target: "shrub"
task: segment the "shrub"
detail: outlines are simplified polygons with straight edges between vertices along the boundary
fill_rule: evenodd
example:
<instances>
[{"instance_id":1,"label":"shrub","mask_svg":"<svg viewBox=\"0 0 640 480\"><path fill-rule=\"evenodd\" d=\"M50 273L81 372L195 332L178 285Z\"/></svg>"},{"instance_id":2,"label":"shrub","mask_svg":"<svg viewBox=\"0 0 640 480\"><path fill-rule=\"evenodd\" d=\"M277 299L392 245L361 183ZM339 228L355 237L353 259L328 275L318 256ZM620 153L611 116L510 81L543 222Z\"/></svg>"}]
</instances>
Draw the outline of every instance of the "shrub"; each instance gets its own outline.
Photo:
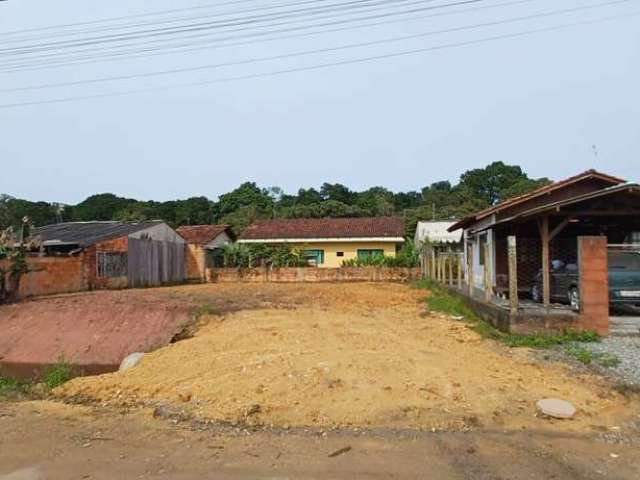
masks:
<instances>
[{"instance_id":1,"label":"shrub","mask_svg":"<svg viewBox=\"0 0 640 480\"><path fill-rule=\"evenodd\" d=\"M61 358L56 364L46 369L43 375L42 380L49 389L53 389L63 384L72 378L72 369L70 363Z\"/></svg>"},{"instance_id":2,"label":"shrub","mask_svg":"<svg viewBox=\"0 0 640 480\"><path fill-rule=\"evenodd\" d=\"M412 241L408 240L407 241L401 250L394 256L375 255L366 257L360 257L343 261L342 266L345 267L364 267L373 266L396 267L403 267L410 268L419 266L419 254Z\"/></svg>"},{"instance_id":3,"label":"shrub","mask_svg":"<svg viewBox=\"0 0 640 480\"><path fill-rule=\"evenodd\" d=\"M309 266L302 250L293 249L286 245L250 244L236 244L225 245L223 252L224 265L227 267L246 268L251 268L261 266L268 266L276 268L281 267L300 267Z\"/></svg>"}]
</instances>

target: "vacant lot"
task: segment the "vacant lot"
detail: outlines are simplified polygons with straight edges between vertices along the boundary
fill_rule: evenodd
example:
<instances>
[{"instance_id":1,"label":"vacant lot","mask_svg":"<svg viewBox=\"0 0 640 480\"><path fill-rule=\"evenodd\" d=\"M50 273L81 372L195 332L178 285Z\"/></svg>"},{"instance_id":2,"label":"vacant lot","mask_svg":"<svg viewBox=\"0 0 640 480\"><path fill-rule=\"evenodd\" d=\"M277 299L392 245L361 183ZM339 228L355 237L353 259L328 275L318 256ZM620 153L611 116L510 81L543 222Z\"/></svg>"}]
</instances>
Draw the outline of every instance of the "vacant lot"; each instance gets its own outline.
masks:
<instances>
[{"instance_id":1,"label":"vacant lot","mask_svg":"<svg viewBox=\"0 0 640 480\"><path fill-rule=\"evenodd\" d=\"M582 429L615 424L627 414L628 401L595 376L578 376L559 364L537 364L525 350L510 350L483 339L464 324L440 314L427 312L423 299L428 292L400 284L238 285L224 284L161 289L143 292L161 301L205 305L196 335L148 354L140 365L129 371L73 380L56 391L59 398L93 401L109 405L167 406L199 419L283 427L340 427L351 426L464 430L481 426L520 427L551 425L535 417L535 401L545 397L560 397L573 401L580 411L575 421L561 423L561 429Z\"/></svg>"}]
</instances>

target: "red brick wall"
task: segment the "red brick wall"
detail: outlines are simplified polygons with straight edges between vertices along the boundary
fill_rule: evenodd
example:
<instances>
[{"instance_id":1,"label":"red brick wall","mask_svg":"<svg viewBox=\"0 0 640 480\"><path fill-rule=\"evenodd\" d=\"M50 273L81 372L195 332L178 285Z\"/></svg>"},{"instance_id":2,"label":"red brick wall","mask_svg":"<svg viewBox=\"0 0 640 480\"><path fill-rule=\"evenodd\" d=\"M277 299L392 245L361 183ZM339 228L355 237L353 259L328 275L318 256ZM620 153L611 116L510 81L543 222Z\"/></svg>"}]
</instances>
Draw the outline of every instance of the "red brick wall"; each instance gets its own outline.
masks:
<instances>
[{"instance_id":1,"label":"red brick wall","mask_svg":"<svg viewBox=\"0 0 640 480\"><path fill-rule=\"evenodd\" d=\"M578 237L578 242L580 273L580 292L581 306L579 326L583 329L595 331L601 335L607 335L609 330L609 306L608 271L607 238L603 236Z\"/></svg>"},{"instance_id":2,"label":"red brick wall","mask_svg":"<svg viewBox=\"0 0 640 480\"><path fill-rule=\"evenodd\" d=\"M208 277L214 282L329 282L352 281L404 281L420 278L420 268L355 267L343 267L341 268L280 268L269 270L262 268L247 269L225 268L208 269Z\"/></svg>"},{"instance_id":3,"label":"red brick wall","mask_svg":"<svg viewBox=\"0 0 640 480\"><path fill-rule=\"evenodd\" d=\"M85 258L84 254L80 254L72 257L28 257L29 272L21 277L18 289L18 297L23 298L32 296L43 295L82 291L87 289L88 285L83 274L83 270Z\"/></svg>"},{"instance_id":4,"label":"red brick wall","mask_svg":"<svg viewBox=\"0 0 640 480\"><path fill-rule=\"evenodd\" d=\"M129 285L127 276L110 278L100 277L97 276L97 258L96 254L99 252L119 252L126 253L128 250L128 236L118 238L106 241L97 244L87 249L87 256L88 260L86 265L89 282L91 289L110 289L125 288Z\"/></svg>"}]
</instances>

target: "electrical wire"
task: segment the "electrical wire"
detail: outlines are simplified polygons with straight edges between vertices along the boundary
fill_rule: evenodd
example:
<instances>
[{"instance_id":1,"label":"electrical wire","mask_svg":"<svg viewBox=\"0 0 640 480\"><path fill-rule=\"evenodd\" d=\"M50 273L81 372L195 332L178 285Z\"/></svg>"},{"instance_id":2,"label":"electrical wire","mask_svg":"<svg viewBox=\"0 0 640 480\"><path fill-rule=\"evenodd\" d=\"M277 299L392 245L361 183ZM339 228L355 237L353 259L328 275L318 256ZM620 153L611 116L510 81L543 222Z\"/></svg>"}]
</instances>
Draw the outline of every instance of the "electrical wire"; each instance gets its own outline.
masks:
<instances>
[{"instance_id":1,"label":"electrical wire","mask_svg":"<svg viewBox=\"0 0 640 480\"><path fill-rule=\"evenodd\" d=\"M492 21L437 30L364 42L359 42L332 47L308 50L255 58L210 64L127 75L111 76L82 80L34 85L5 89L0 89L1 93L35 90L83 85L144 78L215 69L294 58L304 56L328 53L356 48L360 48L397 42L437 35L497 26L572 13L619 4L626 3L632 0L613 0L586 6L562 9Z\"/></svg>"},{"instance_id":2,"label":"electrical wire","mask_svg":"<svg viewBox=\"0 0 640 480\"><path fill-rule=\"evenodd\" d=\"M140 46L151 43L150 47L125 50L115 50L110 47L104 47L102 55L97 54L102 50L94 47L74 53L90 52L88 55L68 55L52 54L39 56L34 60L45 60L33 65L33 56L29 61L7 62L0 62L0 71L12 72L38 69L54 66L62 66L93 63L120 57L127 59L171 53L180 53L215 48L225 48L232 46L248 45L260 41L272 41L347 30L447 15L457 14L479 10L532 2L537 0L518 0L468 9L460 9L432 14L362 24L289 35L285 35L266 39L260 37L315 28L348 24L368 20L386 18L415 13L462 6L480 2L483 0L460 0L452 3L415 8L415 9L384 13L340 20L259 32L215 38L204 41L162 44L154 46L154 42L141 42ZM257 38L259 40L220 44L225 41L245 38ZM240 31L251 30L251 28L240 28L223 33L231 33ZM294 21L268 25L269 27L299 22ZM165 51L167 49L180 50L177 52ZM195 48L183 48L192 46ZM131 55L137 53L141 55Z\"/></svg>"},{"instance_id":3,"label":"electrical wire","mask_svg":"<svg viewBox=\"0 0 640 480\"><path fill-rule=\"evenodd\" d=\"M79 96L74 96L1 104L0 109L14 108L18 107L65 103L84 100L126 96L141 93L200 86L246 80L264 78L299 72L311 71L382 60L474 45L556 31L574 27L592 25L615 20L624 19L640 15L640 10L618 15L527 30L511 33L482 37L477 39L448 43L415 49L325 63L308 66L296 67L252 74L223 77L207 80L162 86Z\"/></svg>"}]
</instances>

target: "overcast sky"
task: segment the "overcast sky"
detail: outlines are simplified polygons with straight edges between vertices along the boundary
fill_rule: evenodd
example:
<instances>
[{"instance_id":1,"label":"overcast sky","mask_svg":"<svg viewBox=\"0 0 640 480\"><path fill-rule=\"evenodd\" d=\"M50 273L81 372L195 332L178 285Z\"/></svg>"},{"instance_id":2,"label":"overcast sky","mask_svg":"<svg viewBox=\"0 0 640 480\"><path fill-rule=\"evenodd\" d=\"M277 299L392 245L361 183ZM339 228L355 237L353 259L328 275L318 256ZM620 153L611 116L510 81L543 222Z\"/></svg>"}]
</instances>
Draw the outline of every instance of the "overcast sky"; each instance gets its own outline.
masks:
<instances>
[{"instance_id":1,"label":"overcast sky","mask_svg":"<svg viewBox=\"0 0 640 480\"><path fill-rule=\"evenodd\" d=\"M593 167L638 182L640 175L640 0L463 30L459 28L606 2L602 0L531 0L494 8L477 8L511 1L483 0L473 4L421 12L418 16L458 9L459 13L415 19L407 15L403 22L220 49L6 73L10 60L1 49L59 40L57 29L6 35L14 31L216 3L211 1L73 0L7 0L0 4L0 105L154 88L142 93L0 109L0 191L22 198L75 203L94 193L110 192L134 198L164 200L202 195L214 198L249 179L263 186L279 185L287 191L338 181L358 190L379 184L395 191L416 189L442 179L456 180L463 171L498 160L522 166L530 175L560 179ZM13 92L11 88L217 64L457 28L455 32L271 61L125 80ZM612 20L362 63L229 82L168 89L177 84L269 72L459 43L607 17ZM171 17L197 17L243 10L287 3L295 0L223 0L229 5L172 13ZM101 24L92 24L72 38L95 37ZM400 0L415 6L448 3L453 0ZM338 4L348 0L316 0L313 4ZM133 17L144 23L167 17ZM392 6L375 12L394 12ZM35 59L28 66L43 66Z\"/></svg>"}]
</instances>

